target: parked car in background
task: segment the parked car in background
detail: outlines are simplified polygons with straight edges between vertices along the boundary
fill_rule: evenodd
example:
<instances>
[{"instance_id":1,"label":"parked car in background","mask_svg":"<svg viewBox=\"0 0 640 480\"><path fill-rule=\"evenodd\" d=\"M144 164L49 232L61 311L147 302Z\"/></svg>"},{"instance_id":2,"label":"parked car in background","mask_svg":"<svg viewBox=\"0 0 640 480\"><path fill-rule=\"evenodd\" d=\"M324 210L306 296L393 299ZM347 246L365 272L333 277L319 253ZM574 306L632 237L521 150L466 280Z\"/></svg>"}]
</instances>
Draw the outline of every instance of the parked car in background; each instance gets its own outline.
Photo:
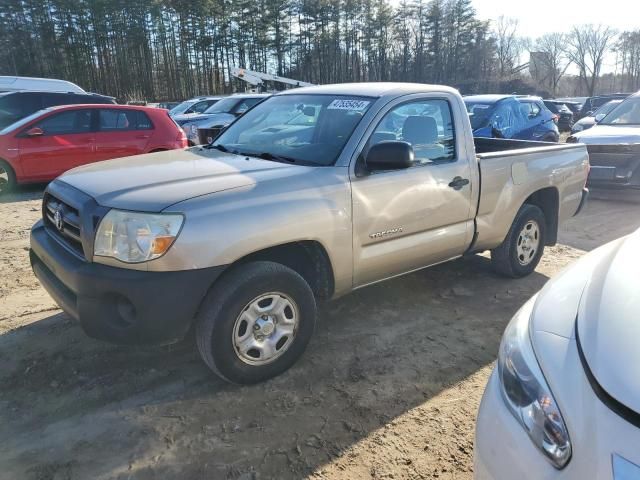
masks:
<instances>
[{"instance_id":1,"label":"parked car in background","mask_svg":"<svg viewBox=\"0 0 640 480\"><path fill-rule=\"evenodd\" d=\"M554 114L557 116L557 123L559 131L571 131L574 121L574 115L572 111L562 102L554 100L543 100L544 105Z\"/></svg>"},{"instance_id":2,"label":"parked car in background","mask_svg":"<svg viewBox=\"0 0 640 480\"><path fill-rule=\"evenodd\" d=\"M517 312L507 327L499 349L498 360L484 393L477 418L473 477L477 480L529 480L552 479L581 480L587 479L640 480L640 351L638 347L640 302L638 270L640 266L640 230L631 235L617 240L595 250L555 277Z\"/></svg>"},{"instance_id":3,"label":"parked car in background","mask_svg":"<svg viewBox=\"0 0 640 480\"><path fill-rule=\"evenodd\" d=\"M582 143L587 144L591 166L589 177L589 185L595 187L606 187L640 189L640 92L623 101L593 127L587 130L573 134L567 139L567 143Z\"/></svg>"},{"instance_id":4,"label":"parked car in background","mask_svg":"<svg viewBox=\"0 0 640 480\"><path fill-rule=\"evenodd\" d=\"M574 121L580 117L581 111L583 104L583 102L574 101L559 99L554 99L557 101L561 101L572 112L574 116Z\"/></svg>"},{"instance_id":5,"label":"parked car in background","mask_svg":"<svg viewBox=\"0 0 640 480\"><path fill-rule=\"evenodd\" d=\"M190 99L180 103L169 110L169 113L172 117L181 116L192 114L196 114L204 112L204 111L223 97L218 96L206 96L202 97L198 97Z\"/></svg>"},{"instance_id":6,"label":"parked car in background","mask_svg":"<svg viewBox=\"0 0 640 480\"><path fill-rule=\"evenodd\" d=\"M115 99L112 97L90 93L71 93L40 91L22 91L14 92L0 93L0 129L4 128L15 122L24 118L40 110L53 106L75 104L116 104Z\"/></svg>"},{"instance_id":7,"label":"parked car in background","mask_svg":"<svg viewBox=\"0 0 640 480\"><path fill-rule=\"evenodd\" d=\"M595 96L587 98L581 110L580 118L591 115L596 110L603 105L612 100L617 99L624 99L631 95L630 93L613 93L615 94L610 94Z\"/></svg>"},{"instance_id":8,"label":"parked car in background","mask_svg":"<svg viewBox=\"0 0 640 480\"><path fill-rule=\"evenodd\" d=\"M121 157L187 147L187 141L183 132L168 115L166 111L153 108L116 105L80 105L52 107L35 113L11 125L0 131L0 192L6 192L17 184L49 181L66 171L81 165Z\"/></svg>"},{"instance_id":9,"label":"parked car in background","mask_svg":"<svg viewBox=\"0 0 640 480\"><path fill-rule=\"evenodd\" d=\"M32 228L30 257L35 274L62 308L79 321L89 335L119 343L165 343L177 340L192 330L202 358L213 372L234 383L255 383L279 375L297 361L313 334L318 304L365 286L468 254L490 250L495 271L515 279L532 273L547 247L556 243L559 224L576 214L583 204L589 164L585 146L493 139L473 139L462 98L454 88L430 85L374 82L295 88L270 96L231 124L210 146L147 156L143 162L122 159L75 169L49 184L43 198L44 217ZM59 230L48 212L59 212L95 226L74 236Z\"/></svg>"},{"instance_id":10,"label":"parked car in background","mask_svg":"<svg viewBox=\"0 0 640 480\"><path fill-rule=\"evenodd\" d=\"M616 100L612 100L606 103L593 112L589 115L581 118L581 119L574 123L571 133L576 133L581 131L586 130L592 127L599 121L600 121L618 105L624 100L618 99Z\"/></svg>"},{"instance_id":11,"label":"parked car in background","mask_svg":"<svg viewBox=\"0 0 640 480\"><path fill-rule=\"evenodd\" d=\"M559 141L559 131L553 119L553 115L544 105L541 99L537 97L518 97L511 95L476 95L464 97L464 101L469 114L474 137L498 138L555 142Z\"/></svg>"},{"instance_id":12,"label":"parked car in background","mask_svg":"<svg viewBox=\"0 0 640 480\"><path fill-rule=\"evenodd\" d=\"M158 104L158 108L161 108L167 110L171 110L181 104L179 103L181 102L161 102Z\"/></svg>"},{"instance_id":13,"label":"parked car in background","mask_svg":"<svg viewBox=\"0 0 640 480\"><path fill-rule=\"evenodd\" d=\"M201 114L194 114L190 116L188 120L183 122L181 126L184 130L191 145L206 143L208 137L215 138L220 132L225 127L248 110L269 96L268 94L237 94L222 99L211 106ZM199 128L203 128L202 139L199 135Z\"/></svg>"},{"instance_id":14,"label":"parked car in background","mask_svg":"<svg viewBox=\"0 0 640 480\"><path fill-rule=\"evenodd\" d=\"M71 82L64 80L45 78L10 76L0 76L0 92L23 91L71 92L74 93L87 93L81 87Z\"/></svg>"}]
</instances>

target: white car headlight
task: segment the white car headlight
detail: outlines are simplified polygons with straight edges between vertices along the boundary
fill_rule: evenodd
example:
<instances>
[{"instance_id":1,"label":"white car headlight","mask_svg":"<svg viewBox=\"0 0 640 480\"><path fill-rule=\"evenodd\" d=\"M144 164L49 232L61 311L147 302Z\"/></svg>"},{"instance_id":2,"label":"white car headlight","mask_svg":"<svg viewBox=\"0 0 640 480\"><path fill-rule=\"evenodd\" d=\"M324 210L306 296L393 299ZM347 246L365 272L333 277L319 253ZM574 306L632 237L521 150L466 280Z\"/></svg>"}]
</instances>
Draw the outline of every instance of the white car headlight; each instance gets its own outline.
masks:
<instances>
[{"instance_id":1,"label":"white car headlight","mask_svg":"<svg viewBox=\"0 0 640 480\"><path fill-rule=\"evenodd\" d=\"M562 469L571 459L572 449L568 432L560 411L549 388L535 356L529 334L529 322L533 304L533 299L521 309L510 322L504 334L500 347L498 361L498 371L503 397L508 408L527 433L532 441L557 469Z\"/></svg>"},{"instance_id":2,"label":"white car headlight","mask_svg":"<svg viewBox=\"0 0 640 480\"><path fill-rule=\"evenodd\" d=\"M94 245L94 256L111 257L127 263L142 263L160 257L172 246L180 231L185 217L179 214L154 214L125 211L111 209L100 222L96 235Z\"/></svg>"},{"instance_id":3,"label":"white car headlight","mask_svg":"<svg viewBox=\"0 0 640 480\"><path fill-rule=\"evenodd\" d=\"M583 124L577 123L573 125L572 129L572 133L578 132L583 130L584 128Z\"/></svg>"}]
</instances>

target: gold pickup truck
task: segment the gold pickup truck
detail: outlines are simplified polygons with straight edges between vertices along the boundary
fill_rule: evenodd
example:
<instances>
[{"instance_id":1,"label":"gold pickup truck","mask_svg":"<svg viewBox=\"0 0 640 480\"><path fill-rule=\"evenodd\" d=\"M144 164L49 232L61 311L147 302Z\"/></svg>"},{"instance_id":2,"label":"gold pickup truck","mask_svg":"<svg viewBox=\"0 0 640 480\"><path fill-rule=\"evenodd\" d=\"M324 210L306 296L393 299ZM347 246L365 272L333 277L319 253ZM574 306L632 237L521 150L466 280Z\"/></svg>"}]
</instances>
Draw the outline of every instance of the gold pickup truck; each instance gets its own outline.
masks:
<instances>
[{"instance_id":1,"label":"gold pickup truck","mask_svg":"<svg viewBox=\"0 0 640 480\"><path fill-rule=\"evenodd\" d=\"M114 342L157 344L179 340L193 327L202 358L213 371L230 382L253 383L281 374L301 356L315 329L317 304L365 286L468 254L490 250L496 272L512 277L526 276L536 268L546 246L555 244L559 223L577 213L584 202L589 164L585 146L473 138L465 106L459 93L449 87L398 83L362 83L292 89L270 97L236 120L211 145L102 162L67 172L49 185L43 198L42 219L31 229L31 258L34 273L60 306L80 323L89 335Z\"/></svg>"}]
</instances>

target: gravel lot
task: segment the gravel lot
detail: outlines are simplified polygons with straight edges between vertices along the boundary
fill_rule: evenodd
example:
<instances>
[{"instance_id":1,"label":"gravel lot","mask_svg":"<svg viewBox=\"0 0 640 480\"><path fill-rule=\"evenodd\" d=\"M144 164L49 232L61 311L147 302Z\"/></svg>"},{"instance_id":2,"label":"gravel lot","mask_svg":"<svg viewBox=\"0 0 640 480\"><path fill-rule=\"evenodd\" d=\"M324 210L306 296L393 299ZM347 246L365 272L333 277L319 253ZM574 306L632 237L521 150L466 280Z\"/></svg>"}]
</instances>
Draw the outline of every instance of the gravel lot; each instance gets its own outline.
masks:
<instances>
[{"instance_id":1,"label":"gravel lot","mask_svg":"<svg viewBox=\"0 0 640 480\"><path fill-rule=\"evenodd\" d=\"M0 200L0 408L0 479L299 479L469 479L472 475L474 417L505 325L521 304L563 267L591 249L640 227L640 205L626 201L593 200L582 214L562 227L559 245L548 250L535 274L517 281L495 277L483 256L457 261L364 289L323 307L318 331L302 361L281 377L255 387L227 386L207 372L189 341L169 347L144 349L114 346L87 338L76 324L59 311L31 274L28 259L28 231L40 214L41 189L28 189Z\"/></svg>"}]
</instances>

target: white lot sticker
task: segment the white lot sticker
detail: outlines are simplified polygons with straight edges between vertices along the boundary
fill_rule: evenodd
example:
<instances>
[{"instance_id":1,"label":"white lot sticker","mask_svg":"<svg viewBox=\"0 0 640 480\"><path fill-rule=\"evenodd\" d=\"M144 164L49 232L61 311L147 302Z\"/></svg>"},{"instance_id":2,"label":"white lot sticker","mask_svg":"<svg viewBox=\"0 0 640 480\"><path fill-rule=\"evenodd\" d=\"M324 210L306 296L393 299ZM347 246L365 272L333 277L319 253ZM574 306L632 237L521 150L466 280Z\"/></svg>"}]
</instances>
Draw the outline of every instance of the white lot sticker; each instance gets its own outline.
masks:
<instances>
[{"instance_id":1,"label":"white lot sticker","mask_svg":"<svg viewBox=\"0 0 640 480\"><path fill-rule=\"evenodd\" d=\"M370 102L361 100L349 99L336 99L329 104L327 108L329 110L341 110L362 111L366 109Z\"/></svg>"}]
</instances>

